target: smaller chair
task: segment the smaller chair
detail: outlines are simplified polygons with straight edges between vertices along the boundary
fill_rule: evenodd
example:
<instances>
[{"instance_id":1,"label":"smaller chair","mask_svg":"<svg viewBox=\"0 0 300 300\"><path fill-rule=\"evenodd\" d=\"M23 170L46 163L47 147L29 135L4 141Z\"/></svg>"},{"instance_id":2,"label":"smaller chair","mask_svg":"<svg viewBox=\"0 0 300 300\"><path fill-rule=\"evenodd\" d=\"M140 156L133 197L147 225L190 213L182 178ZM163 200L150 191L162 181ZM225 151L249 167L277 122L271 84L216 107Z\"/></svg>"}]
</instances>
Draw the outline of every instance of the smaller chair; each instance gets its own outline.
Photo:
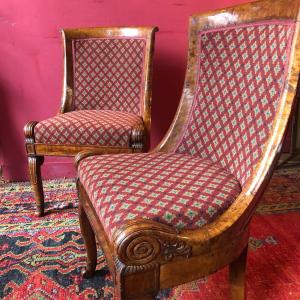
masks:
<instances>
[{"instance_id":1,"label":"smaller chair","mask_svg":"<svg viewBox=\"0 0 300 300\"><path fill-rule=\"evenodd\" d=\"M73 156L83 150L96 151L100 153L123 153L142 152L148 149L151 123L151 96L152 64L156 27L100 27L95 28L67 29L62 31L62 35L64 47L64 72L62 102L58 115L40 122L30 122L24 127L26 149L28 157L30 179L35 196L37 207L37 214L41 217L44 213L44 198L41 174L41 167L45 155L60 156Z\"/></svg>"},{"instance_id":2,"label":"smaller chair","mask_svg":"<svg viewBox=\"0 0 300 300\"><path fill-rule=\"evenodd\" d=\"M245 276L250 220L272 174L273 169L277 162L288 122L293 112L300 67L299 0L263 0L191 17L188 65L182 98L175 118L166 136L153 152L133 154L99 155L92 153L80 153L77 157L78 185L80 201L79 211L80 223L87 250L87 267L85 276L92 276L95 270L97 256L95 235L99 241L107 259L109 268L115 281L116 293L121 299L154 299L160 289L168 288L204 277L228 265L232 299L243 299L245 295Z\"/></svg>"}]
</instances>

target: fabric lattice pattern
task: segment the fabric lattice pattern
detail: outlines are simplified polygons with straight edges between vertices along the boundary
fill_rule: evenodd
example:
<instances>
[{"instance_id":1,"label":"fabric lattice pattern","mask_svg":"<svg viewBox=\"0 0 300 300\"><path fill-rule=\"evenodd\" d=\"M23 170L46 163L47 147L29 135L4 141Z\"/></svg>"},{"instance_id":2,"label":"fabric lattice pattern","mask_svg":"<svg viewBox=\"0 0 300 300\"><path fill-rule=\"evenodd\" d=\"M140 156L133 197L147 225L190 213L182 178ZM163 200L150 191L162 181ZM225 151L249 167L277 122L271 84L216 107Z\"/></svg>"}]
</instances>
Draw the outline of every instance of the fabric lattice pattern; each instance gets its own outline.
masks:
<instances>
[{"instance_id":1,"label":"fabric lattice pattern","mask_svg":"<svg viewBox=\"0 0 300 300\"><path fill-rule=\"evenodd\" d=\"M141 117L129 113L105 110L91 110L87 111L75 111L58 115L52 118L44 120L39 123L35 126L35 139L37 143L54 144L92 145L107 146L126 147L130 147L130 140L132 129L144 125Z\"/></svg>"},{"instance_id":2,"label":"fabric lattice pattern","mask_svg":"<svg viewBox=\"0 0 300 300\"><path fill-rule=\"evenodd\" d=\"M123 111L136 114L140 114L140 104L142 96L144 82L143 78L144 74L144 69L143 67L146 48L146 39L129 38L104 38L102 39L82 39L74 40L73 46L74 84L74 110L91 110L89 109Z\"/></svg>"},{"instance_id":3,"label":"fabric lattice pattern","mask_svg":"<svg viewBox=\"0 0 300 300\"><path fill-rule=\"evenodd\" d=\"M204 31L199 33L198 75L196 93L188 124L182 139L178 145L176 152L194 155L220 162L223 167L228 170L244 185L251 174L254 167L261 157L264 146L268 138L274 119L280 96L284 87L285 76L294 24L279 22L268 24L256 24L240 26L235 28L222 28L216 31Z\"/></svg>"},{"instance_id":4,"label":"fabric lattice pattern","mask_svg":"<svg viewBox=\"0 0 300 300\"><path fill-rule=\"evenodd\" d=\"M103 155L99 156L87 157L80 162L78 172L80 180L88 194L98 215L108 234L111 235L115 229L123 225L126 221L140 217L150 219L174 226L180 229L191 229L198 228L212 221L229 207L241 190L239 182L230 174L217 164L207 159L198 158L180 154L168 153L144 153L138 154Z\"/></svg>"}]
</instances>

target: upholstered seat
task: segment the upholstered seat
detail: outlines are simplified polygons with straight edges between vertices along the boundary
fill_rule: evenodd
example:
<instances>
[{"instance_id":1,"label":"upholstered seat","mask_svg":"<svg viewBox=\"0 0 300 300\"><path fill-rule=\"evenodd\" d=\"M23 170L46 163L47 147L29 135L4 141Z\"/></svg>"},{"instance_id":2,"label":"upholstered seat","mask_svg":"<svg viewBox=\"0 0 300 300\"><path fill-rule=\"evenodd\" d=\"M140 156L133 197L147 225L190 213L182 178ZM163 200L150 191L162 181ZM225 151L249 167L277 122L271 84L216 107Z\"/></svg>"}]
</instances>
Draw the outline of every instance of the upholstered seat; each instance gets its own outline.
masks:
<instances>
[{"instance_id":1,"label":"upholstered seat","mask_svg":"<svg viewBox=\"0 0 300 300\"><path fill-rule=\"evenodd\" d=\"M78 174L85 189L88 194L101 221L111 236L115 229L120 227L129 220L140 218L150 219L182 229L196 229L212 221L228 208L241 191L241 187L237 179L218 164L208 159L192 158L187 154L159 153L140 154L132 155L133 154L105 155L89 157L82 160L79 166Z\"/></svg>"},{"instance_id":2,"label":"upholstered seat","mask_svg":"<svg viewBox=\"0 0 300 300\"><path fill-rule=\"evenodd\" d=\"M54 116L55 117L44 120L37 124L34 129L35 133L35 139L36 143L54 144L94 145L103 146L130 147L130 140L133 129L144 125L142 118L137 115L120 111L104 110L80 110Z\"/></svg>"}]
</instances>

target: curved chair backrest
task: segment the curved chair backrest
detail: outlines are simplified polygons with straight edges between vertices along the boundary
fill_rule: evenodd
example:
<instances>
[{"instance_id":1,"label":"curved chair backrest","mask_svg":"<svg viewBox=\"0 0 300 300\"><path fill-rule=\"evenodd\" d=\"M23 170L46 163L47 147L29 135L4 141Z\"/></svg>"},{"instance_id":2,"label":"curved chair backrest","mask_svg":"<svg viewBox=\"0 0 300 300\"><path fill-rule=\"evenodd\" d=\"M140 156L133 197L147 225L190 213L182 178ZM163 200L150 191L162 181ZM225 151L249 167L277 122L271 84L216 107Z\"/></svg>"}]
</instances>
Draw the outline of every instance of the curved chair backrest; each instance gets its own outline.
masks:
<instances>
[{"instance_id":1,"label":"curved chair backrest","mask_svg":"<svg viewBox=\"0 0 300 300\"><path fill-rule=\"evenodd\" d=\"M299 72L299 25L298 20L299 0L284 0L286 9L282 10L283 0L270 0L257 2L200 15L195 15L190 18L190 35L188 65L183 95L174 121L168 133L157 149L164 151L171 151L209 158L220 164L236 176L244 188L246 184L263 178L280 149L284 133L291 111L296 92Z\"/></svg>"},{"instance_id":2,"label":"curved chair backrest","mask_svg":"<svg viewBox=\"0 0 300 300\"><path fill-rule=\"evenodd\" d=\"M65 69L64 80L65 92L70 92L72 95L70 103L63 103L66 106L65 111L76 110L107 110L122 111L142 116L145 121L150 120L150 116L145 115L150 106L151 97L149 84L151 79L151 70L154 39L154 33L158 29L154 27L100 27L96 28L66 29L62 31L65 50ZM67 98L63 94L63 99Z\"/></svg>"}]
</instances>

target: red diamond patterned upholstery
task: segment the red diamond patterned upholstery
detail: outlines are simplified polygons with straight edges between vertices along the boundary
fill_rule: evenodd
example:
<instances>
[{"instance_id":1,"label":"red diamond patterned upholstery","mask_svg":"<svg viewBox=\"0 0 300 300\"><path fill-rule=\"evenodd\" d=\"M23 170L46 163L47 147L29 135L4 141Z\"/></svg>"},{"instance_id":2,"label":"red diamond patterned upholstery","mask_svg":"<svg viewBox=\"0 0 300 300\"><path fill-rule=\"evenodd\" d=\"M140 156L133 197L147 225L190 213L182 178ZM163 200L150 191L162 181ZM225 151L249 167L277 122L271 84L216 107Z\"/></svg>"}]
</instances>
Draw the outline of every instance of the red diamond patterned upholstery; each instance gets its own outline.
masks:
<instances>
[{"instance_id":1,"label":"red diamond patterned upholstery","mask_svg":"<svg viewBox=\"0 0 300 300\"><path fill-rule=\"evenodd\" d=\"M55 144L90 145L108 146L125 147L129 147L131 133L132 129L144 125L141 117L129 113L105 110L90 110L86 111L76 111L60 114L52 118L41 121L34 127L35 139L36 143Z\"/></svg>"},{"instance_id":2,"label":"red diamond patterned upholstery","mask_svg":"<svg viewBox=\"0 0 300 300\"><path fill-rule=\"evenodd\" d=\"M123 111L136 114L140 114L141 109L140 104L144 88L143 76L144 68L143 68L146 49L146 39L142 38L117 38L104 38L78 39L73 41L73 63L74 97L74 110L108 110Z\"/></svg>"},{"instance_id":3,"label":"red diamond patterned upholstery","mask_svg":"<svg viewBox=\"0 0 300 300\"><path fill-rule=\"evenodd\" d=\"M188 154L210 159L215 162L219 162L225 169L229 170L243 185L250 176L255 165L259 160L268 137L275 115L279 99L283 89L287 70L286 70L294 27L294 23L279 21L274 22L237 26L199 32L198 74L197 85L193 106L186 129L175 152Z\"/></svg>"},{"instance_id":4,"label":"red diamond patterned upholstery","mask_svg":"<svg viewBox=\"0 0 300 300\"><path fill-rule=\"evenodd\" d=\"M123 225L126 221L140 217L150 219L179 228L191 229L198 228L216 219L221 213L227 209L241 191L241 187L238 181L222 167L208 159L199 158L181 154L155 152L157 153L127 154L91 156L83 159L79 164L78 175L97 213L100 220L105 227L107 233L111 236L115 229Z\"/></svg>"}]
</instances>

